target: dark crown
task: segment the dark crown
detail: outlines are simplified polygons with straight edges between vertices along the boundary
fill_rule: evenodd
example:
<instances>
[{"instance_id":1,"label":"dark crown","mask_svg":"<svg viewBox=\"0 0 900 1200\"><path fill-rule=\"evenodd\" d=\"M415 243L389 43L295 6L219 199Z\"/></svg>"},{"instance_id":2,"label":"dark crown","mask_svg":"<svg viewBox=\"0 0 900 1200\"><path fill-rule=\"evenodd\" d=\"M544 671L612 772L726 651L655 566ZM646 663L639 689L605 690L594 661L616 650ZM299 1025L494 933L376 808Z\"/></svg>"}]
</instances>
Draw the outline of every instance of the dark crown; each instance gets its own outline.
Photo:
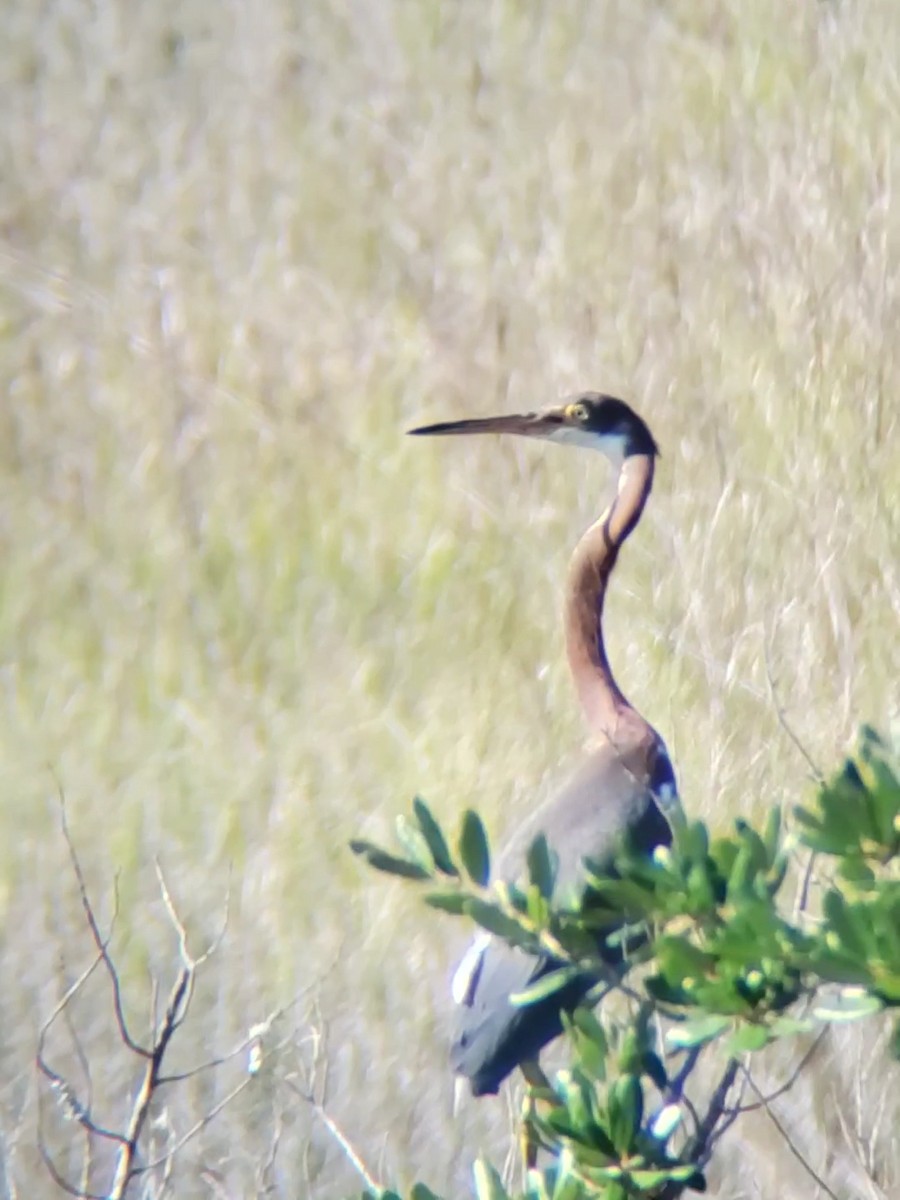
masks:
<instances>
[{"instance_id":1,"label":"dark crown","mask_svg":"<svg viewBox=\"0 0 900 1200\"><path fill-rule=\"evenodd\" d=\"M574 400L585 405L589 413L582 427L599 434L614 435L625 438L625 455L644 454L659 455L659 449L648 427L641 417L623 401L614 397L595 392L584 392Z\"/></svg>"}]
</instances>

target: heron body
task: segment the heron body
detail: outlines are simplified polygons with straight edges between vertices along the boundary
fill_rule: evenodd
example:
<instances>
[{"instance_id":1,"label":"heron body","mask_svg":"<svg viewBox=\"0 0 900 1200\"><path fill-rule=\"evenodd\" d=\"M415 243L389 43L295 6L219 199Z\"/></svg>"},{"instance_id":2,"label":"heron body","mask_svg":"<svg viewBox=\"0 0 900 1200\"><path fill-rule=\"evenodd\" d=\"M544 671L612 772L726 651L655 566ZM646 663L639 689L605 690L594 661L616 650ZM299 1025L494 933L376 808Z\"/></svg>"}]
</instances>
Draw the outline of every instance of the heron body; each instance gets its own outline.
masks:
<instances>
[{"instance_id":1,"label":"heron body","mask_svg":"<svg viewBox=\"0 0 900 1200\"><path fill-rule=\"evenodd\" d=\"M620 548L638 522L651 489L657 447L644 421L621 400L595 393L583 393L561 405L538 413L454 422L412 430L416 434L511 433L601 450L620 465L617 492L612 504L581 538L572 556L566 588L564 621L569 665L591 736L584 762L562 790L527 816L496 858L496 876L514 883L525 875L527 850L538 835L543 834L557 859L557 888L571 894L583 886L584 860L608 865L625 839L647 854L672 839L666 811L678 802L674 772L662 739L626 699L613 677L606 654L602 622L604 597ZM598 979L587 973L545 999L520 1007L509 1000L558 965L552 958L530 955L484 932L476 937L457 969L452 986L457 1013L450 1057L455 1073L469 1080L474 1095L493 1093L516 1067L535 1061L541 1049L562 1031L561 1012L573 1009Z\"/></svg>"}]
</instances>

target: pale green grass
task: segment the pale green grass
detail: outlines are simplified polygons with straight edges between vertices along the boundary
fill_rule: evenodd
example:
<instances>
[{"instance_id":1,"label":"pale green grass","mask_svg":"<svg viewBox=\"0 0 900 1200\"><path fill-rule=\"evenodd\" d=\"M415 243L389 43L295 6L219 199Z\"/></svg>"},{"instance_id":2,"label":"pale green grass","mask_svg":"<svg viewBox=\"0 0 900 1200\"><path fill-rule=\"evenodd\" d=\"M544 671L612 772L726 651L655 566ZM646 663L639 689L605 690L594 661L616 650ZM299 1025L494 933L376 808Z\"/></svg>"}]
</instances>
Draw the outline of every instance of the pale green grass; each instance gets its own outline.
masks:
<instances>
[{"instance_id":1,"label":"pale green grass","mask_svg":"<svg viewBox=\"0 0 900 1200\"><path fill-rule=\"evenodd\" d=\"M108 915L113 872L120 876L119 955L135 1020L146 1020L147 973L172 961L151 861L159 855L199 946L217 927L232 865L228 939L202 981L183 1061L214 1054L304 987L297 1026L328 1030L329 1108L379 1175L463 1190L477 1149L503 1154L503 1103L473 1105L454 1123L445 1063L446 980L462 931L418 910L413 893L366 875L345 850L352 833L382 836L418 789L446 820L474 801L499 835L576 756L582 732L563 664L557 602L568 551L610 483L602 459L530 445L410 443L402 431L417 420L538 405L583 386L620 392L646 414L664 450L648 518L622 559L608 609L609 651L626 691L669 740L688 806L717 823L802 794L810 771L779 722L765 661L792 730L823 769L835 763L857 721L885 722L897 704L900 514L897 160L900 16L893 3L438 3L434 0L140 5L53 0L9 8L0 55L5 110L0 139L0 486L2 723L0 1124L8 1195L53 1194L34 1149L37 1112L32 1065L37 1024L90 953L54 809L59 785L100 911ZM276 1196L339 1197L357 1181L325 1130L282 1083L308 1046L289 1051L185 1152L175 1194L210 1196L201 1168L216 1171L228 1196L254 1194L280 1111L285 1125L269 1181ZM851 1039L778 1108L784 1125L841 1196L892 1195L900 1185L896 1121L883 1119L869 1153L883 1193L867 1192L861 1163L876 1111L899 1092ZM765 1120L731 1139L713 1194L722 1197L819 1194ZM101 984L76 1013L104 1118L118 1111L133 1082L117 1052ZM171 1096L168 1117L182 1130L225 1088L226 1079L194 1083ZM54 1044L77 1078L71 1040Z\"/></svg>"}]
</instances>

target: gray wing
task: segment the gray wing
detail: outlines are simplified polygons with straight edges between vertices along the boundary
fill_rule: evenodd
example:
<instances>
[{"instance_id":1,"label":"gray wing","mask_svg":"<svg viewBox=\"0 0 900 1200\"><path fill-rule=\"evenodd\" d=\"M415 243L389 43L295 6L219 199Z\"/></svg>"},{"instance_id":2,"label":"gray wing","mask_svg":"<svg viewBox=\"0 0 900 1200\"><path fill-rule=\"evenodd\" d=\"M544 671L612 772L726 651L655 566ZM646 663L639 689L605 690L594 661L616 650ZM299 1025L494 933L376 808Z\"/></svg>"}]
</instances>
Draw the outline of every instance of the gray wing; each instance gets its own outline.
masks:
<instances>
[{"instance_id":1,"label":"gray wing","mask_svg":"<svg viewBox=\"0 0 900 1200\"><path fill-rule=\"evenodd\" d=\"M580 891L584 880L583 860L609 862L627 832L636 845L652 849L671 840L671 831L663 810L675 794L675 779L663 743L650 781L637 779L608 745L591 755L558 795L534 811L518 829L497 860L496 876L514 882L524 874L527 851L536 836L543 832L558 859L557 885L560 895ZM457 1006L451 1061L455 1072L470 1079L474 1095L496 1092L501 1082L519 1063L536 1058L542 1048L562 1031L561 1012L574 1008L596 980L587 974L545 1000L519 1008L508 1000L557 966L553 958L532 956L484 933L477 935L454 976L453 993Z\"/></svg>"}]
</instances>

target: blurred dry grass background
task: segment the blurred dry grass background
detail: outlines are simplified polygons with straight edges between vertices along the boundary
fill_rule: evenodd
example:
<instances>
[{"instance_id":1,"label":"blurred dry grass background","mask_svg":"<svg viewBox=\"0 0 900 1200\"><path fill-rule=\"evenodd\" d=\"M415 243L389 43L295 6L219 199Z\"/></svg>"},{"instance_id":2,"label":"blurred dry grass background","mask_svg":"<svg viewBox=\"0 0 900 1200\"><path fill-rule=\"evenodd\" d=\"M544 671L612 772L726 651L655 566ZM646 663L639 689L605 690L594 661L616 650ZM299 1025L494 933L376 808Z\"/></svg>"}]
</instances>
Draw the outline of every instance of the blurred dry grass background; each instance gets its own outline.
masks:
<instances>
[{"instance_id":1,"label":"blurred dry grass background","mask_svg":"<svg viewBox=\"0 0 900 1200\"><path fill-rule=\"evenodd\" d=\"M55 1195L36 1154L35 1030L90 953L57 819L59 786L99 911L107 917L117 871L121 912L115 945L134 1022L147 1022L150 971L165 973L173 951L151 865L158 855L198 946L218 925L231 869L232 912L225 946L202 980L182 1060L193 1063L237 1041L271 1008L300 992L297 1041L187 1149L174 1178L177 1196L342 1196L358 1186L353 1171L313 1114L281 1085L308 1062L307 1028L327 1033L328 1108L380 1176L466 1192L474 1152L503 1153L504 1103L472 1105L454 1122L445 1063L446 981L462 932L418 908L410 892L368 876L345 851L351 834L382 835L418 789L445 820L475 802L499 834L555 780L582 736L562 657L557 596L569 550L609 485L602 459L546 446L409 443L401 433L413 421L539 405L583 386L618 392L642 409L664 450L649 514L621 562L608 612L610 656L626 691L669 741L687 806L717 823L805 790L809 767L780 725L765 662L789 724L813 758L828 769L861 719L884 723L897 703L900 515L898 132L900 128L900 12L890 0L785 3L381 0L241 3L51 0L7 6L0 56L4 117L0 131L0 687L0 913L0 1183L6 1196ZM847 1038L778 1109L793 1139L842 1197L898 1195L897 1127L883 1112L895 1091L863 1044ZM711 1193L720 1198L821 1195L765 1119L731 1138ZM135 1081L118 1050L101 981L74 1013L102 1117L111 1118ZM227 1072L172 1091L158 1125L183 1130L226 1090ZM59 1035L55 1057L80 1079L74 1038Z\"/></svg>"}]
</instances>

